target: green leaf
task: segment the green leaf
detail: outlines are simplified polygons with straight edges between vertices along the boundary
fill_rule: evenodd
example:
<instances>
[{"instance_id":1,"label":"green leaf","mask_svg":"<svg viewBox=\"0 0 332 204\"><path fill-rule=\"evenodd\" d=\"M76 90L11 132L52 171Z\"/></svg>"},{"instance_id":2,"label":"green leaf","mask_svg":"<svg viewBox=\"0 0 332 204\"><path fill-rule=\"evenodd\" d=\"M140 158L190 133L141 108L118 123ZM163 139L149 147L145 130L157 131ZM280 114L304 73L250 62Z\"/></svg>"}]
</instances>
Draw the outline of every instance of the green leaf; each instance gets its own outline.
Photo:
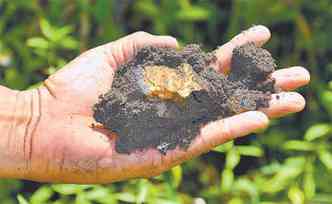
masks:
<instances>
[{"instance_id":1,"label":"green leaf","mask_svg":"<svg viewBox=\"0 0 332 204\"><path fill-rule=\"evenodd\" d=\"M244 204L245 202L240 198L233 198L226 204Z\"/></svg>"},{"instance_id":2,"label":"green leaf","mask_svg":"<svg viewBox=\"0 0 332 204\"><path fill-rule=\"evenodd\" d=\"M54 190L55 191L63 195L70 195L78 193L78 190L76 185L72 184L55 184L57 185L53 185L52 187Z\"/></svg>"},{"instance_id":3,"label":"green leaf","mask_svg":"<svg viewBox=\"0 0 332 204\"><path fill-rule=\"evenodd\" d=\"M330 170L332 170L332 154L326 150L324 148L322 151L321 149L318 153L320 161Z\"/></svg>"},{"instance_id":4,"label":"green leaf","mask_svg":"<svg viewBox=\"0 0 332 204\"><path fill-rule=\"evenodd\" d=\"M65 27L55 29L51 39L52 41L56 42L64 40L64 38L68 35L73 32L73 28L70 26L63 26Z\"/></svg>"},{"instance_id":5,"label":"green leaf","mask_svg":"<svg viewBox=\"0 0 332 204\"><path fill-rule=\"evenodd\" d=\"M312 141L318 138L324 137L330 133L331 133L331 128L330 124L320 123L322 124L316 124L312 126L306 131L305 135L305 139L308 141Z\"/></svg>"},{"instance_id":6,"label":"green leaf","mask_svg":"<svg viewBox=\"0 0 332 204\"><path fill-rule=\"evenodd\" d=\"M20 73L19 72L17 69L13 68L8 68L7 70L6 68L4 75L5 73L5 77L4 79L8 86L10 86L12 88L18 89L22 89L26 86L27 82L24 74Z\"/></svg>"},{"instance_id":7,"label":"green leaf","mask_svg":"<svg viewBox=\"0 0 332 204\"><path fill-rule=\"evenodd\" d=\"M266 165L261 168L261 172L266 175L271 175L277 173L282 167L282 165L281 164L277 162L273 162L273 163Z\"/></svg>"},{"instance_id":8,"label":"green leaf","mask_svg":"<svg viewBox=\"0 0 332 204\"><path fill-rule=\"evenodd\" d=\"M294 186L290 188L288 192L288 197L290 200L292 204L304 204L304 195L302 191L296 186Z\"/></svg>"},{"instance_id":9,"label":"green leaf","mask_svg":"<svg viewBox=\"0 0 332 204\"><path fill-rule=\"evenodd\" d=\"M59 42L62 47L68 49L76 49L80 46L79 45L78 41L77 41L73 38L69 36L65 37Z\"/></svg>"},{"instance_id":10,"label":"green leaf","mask_svg":"<svg viewBox=\"0 0 332 204\"><path fill-rule=\"evenodd\" d=\"M284 164L282 166L271 179L269 179L266 181L261 185L259 187L261 191L270 193L274 193L278 192L282 190L287 186L293 183L297 177L301 175L301 174L304 170L305 161L306 161L304 157L291 157L293 158L288 158Z\"/></svg>"},{"instance_id":11,"label":"green leaf","mask_svg":"<svg viewBox=\"0 0 332 204\"><path fill-rule=\"evenodd\" d=\"M312 203L317 204L315 203L320 204L328 204L332 203L332 195L329 193L317 193L317 195L312 199Z\"/></svg>"},{"instance_id":12,"label":"green leaf","mask_svg":"<svg viewBox=\"0 0 332 204\"><path fill-rule=\"evenodd\" d=\"M145 203L146 201L149 188L149 184L146 180L142 179L141 178L139 185L139 191L137 196L137 200L136 203L139 204Z\"/></svg>"},{"instance_id":13,"label":"green leaf","mask_svg":"<svg viewBox=\"0 0 332 204\"><path fill-rule=\"evenodd\" d=\"M280 202L271 202L267 201L263 201L259 203L262 204L280 204Z\"/></svg>"},{"instance_id":14,"label":"green leaf","mask_svg":"<svg viewBox=\"0 0 332 204\"><path fill-rule=\"evenodd\" d=\"M110 204L117 203L116 200L115 196L114 196L110 187L99 186L95 186L93 189L84 192L85 194L86 199L87 199L91 201L98 201L96 202L101 203Z\"/></svg>"},{"instance_id":15,"label":"green leaf","mask_svg":"<svg viewBox=\"0 0 332 204\"><path fill-rule=\"evenodd\" d=\"M223 170L221 177L221 188L222 192L228 192L230 191L234 181L234 175L232 170L227 168Z\"/></svg>"},{"instance_id":16,"label":"green leaf","mask_svg":"<svg viewBox=\"0 0 332 204\"><path fill-rule=\"evenodd\" d=\"M236 148L238 151L240 155L256 157L262 157L264 153L264 151L260 148L255 146L251 146L237 145Z\"/></svg>"},{"instance_id":17,"label":"green leaf","mask_svg":"<svg viewBox=\"0 0 332 204\"><path fill-rule=\"evenodd\" d=\"M303 168L306 160L307 159L303 156L299 156L295 157L290 157L286 159L285 164L287 166L297 168Z\"/></svg>"},{"instance_id":18,"label":"green leaf","mask_svg":"<svg viewBox=\"0 0 332 204\"><path fill-rule=\"evenodd\" d=\"M19 194L17 197L17 199L19 203L20 204L29 204L29 203L23 196Z\"/></svg>"},{"instance_id":19,"label":"green leaf","mask_svg":"<svg viewBox=\"0 0 332 204\"><path fill-rule=\"evenodd\" d=\"M30 199L31 204L38 204L45 203L50 199L53 194L53 193L52 189L48 186L42 186L35 192L33 194Z\"/></svg>"},{"instance_id":20,"label":"green leaf","mask_svg":"<svg viewBox=\"0 0 332 204\"><path fill-rule=\"evenodd\" d=\"M12 54L8 52L2 52L1 48L0 50L0 66L2 66L7 67L11 65L13 61Z\"/></svg>"},{"instance_id":21,"label":"green leaf","mask_svg":"<svg viewBox=\"0 0 332 204\"><path fill-rule=\"evenodd\" d=\"M137 3L135 5L135 9L136 9L140 12L144 13L144 15L154 18L158 17L160 15L160 11L156 5L154 3L145 1L137 1Z\"/></svg>"},{"instance_id":22,"label":"green leaf","mask_svg":"<svg viewBox=\"0 0 332 204\"><path fill-rule=\"evenodd\" d=\"M295 140L291 140L286 142L285 142L283 146L284 149L287 150L305 151L311 151L315 150L315 148L314 144L311 143L306 141Z\"/></svg>"},{"instance_id":23,"label":"green leaf","mask_svg":"<svg viewBox=\"0 0 332 204\"><path fill-rule=\"evenodd\" d=\"M54 30L50 24L46 19L42 18L40 21L40 26L42 34L47 38L51 40L54 34Z\"/></svg>"},{"instance_id":24,"label":"green leaf","mask_svg":"<svg viewBox=\"0 0 332 204\"><path fill-rule=\"evenodd\" d=\"M31 38L27 40L27 46L35 48L46 49L50 48L49 47L49 43L46 39L39 37L33 37L35 38Z\"/></svg>"},{"instance_id":25,"label":"green leaf","mask_svg":"<svg viewBox=\"0 0 332 204\"><path fill-rule=\"evenodd\" d=\"M57 70L57 68L53 66L49 66L51 67L46 68L46 71L47 75L51 75L55 73Z\"/></svg>"},{"instance_id":26,"label":"green leaf","mask_svg":"<svg viewBox=\"0 0 332 204\"><path fill-rule=\"evenodd\" d=\"M324 91L321 93L320 93L319 97L320 95L320 100L331 116L332 113L332 109L331 107L332 101L332 92L330 91L326 91L328 90Z\"/></svg>"},{"instance_id":27,"label":"green leaf","mask_svg":"<svg viewBox=\"0 0 332 204\"><path fill-rule=\"evenodd\" d=\"M113 195L119 200L125 202L133 203L136 202L136 196L134 194L127 192L121 192L123 193L118 193Z\"/></svg>"},{"instance_id":28,"label":"green leaf","mask_svg":"<svg viewBox=\"0 0 332 204\"><path fill-rule=\"evenodd\" d=\"M328 85L330 90L331 88L332 90L332 81L329 81Z\"/></svg>"},{"instance_id":29,"label":"green leaf","mask_svg":"<svg viewBox=\"0 0 332 204\"><path fill-rule=\"evenodd\" d=\"M258 198L259 193L257 188L255 184L256 183L254 183L248 179L246 179L240 178L234 182L234 190L235 190L241 193L244 192L250 195L252 202L250 203L258 203L259 197Z\"/></svg>"},{"instance_id":30,"label":"green leaf","mask_svg":"<svg viewBox=\"0 0 332 204\"><path fill-rule=\"evenodd\" d=\"M92 204L86 197L84 193L81 193L77 195L75 200L75 204Z\"/></svg>"},{"instance_id":31,"label":"green leaf","mask_svg":"<svg viewBox=\"0 0 332 204\"><path fill-rule=\"evenodd\" d=\"M177 2L179 5L181 9L190 9L192 5L191 4L190 0L180 0L182 1L177 1Z\"/></svg>"},{"instance_id":32,"label":"green leaf","mask_svg":"<svg viewBox=\"0 0 332 204\"><path fill-rule=\"evenodd\" d=\"M233 149L227 153L226 158L226 168L231 169L233 169L239 164L240 160L240 156L239 152L235 149Z\"/></svg>"},{"instance_id":33,"label":"green leaf","mask_svg":"<svg viewBox=\"0 0 332 204\"><path fill-rule=\"evenodd\" d=\"M316 185L314 177L314 171L313 162L314 161L311 160L307 161L305 169L303 185L304 193L307 200L311 200L315 195L316 189Z\"/></svg>"},{"instance_id":34,"label":"green leaf","mask_svg":"<svg viewBox=\"0 0 332 204\"><path fill-rule=\"evenodd\" d=\"M77 194L84 190L93 187L90 185L83 185L67 184L54 184L56 185L52 185L53 190L61 194L66 195L70 195Z\"/></svg>"},{"instance_id":35,"label":"green leaf","mask_svg":"<svg viewBox=\"0 0 332 204\"><path fill-rule=\"evenodd\" d=\"M220 145L213 149L213 151L219 152L223 153L228 151L232 149L234 145L234 142L232 141L225 143L221 145Z\"/></svg>"},{"instance_id":36,"label":"green leaf","mask_svg":"<svg viewBox=\"0 0 332 204\"><path fill-rule=\"evenodd\" d=\"M181 184L182 178L182 168L179 164L178 166L172 168L172 179L173 177L172 181L174 182L172 182L175 188L176 188Z\"/></svg>"},{"instance_id":37,"label":"green leaf","mask_svg":"<svg viewBox=\"0 0 332 204\"><path fill-rule=\"evenodd\" d=\"M207 20L210 16L211 13L209 9L201 7L196 6L192 6L188 9L181 10L177 13L177 17L179 20L186 21L200 21Z\"/></svg>"},{"instance_id":38,"label":"green leaf","mask_svg":"<svg viewBox=\"0 0 332 204\"><path fill-rule=\"evenodd\" d=\"M39 87L43 84L43 82L40 82L36 83L32 85L31 85L26 89L30 90L35 89Z\"/></svg>"},{"instance_id":39,"label":"green leaf","mask_svg":"<svg viewBox=\"0 0 332 204\"><path fill-rule=\"evenodd\" d=\"M154 203L159 204L181 204L178 202L164 199L156 199L156 202Z\"/></svg>"}]
</instances>

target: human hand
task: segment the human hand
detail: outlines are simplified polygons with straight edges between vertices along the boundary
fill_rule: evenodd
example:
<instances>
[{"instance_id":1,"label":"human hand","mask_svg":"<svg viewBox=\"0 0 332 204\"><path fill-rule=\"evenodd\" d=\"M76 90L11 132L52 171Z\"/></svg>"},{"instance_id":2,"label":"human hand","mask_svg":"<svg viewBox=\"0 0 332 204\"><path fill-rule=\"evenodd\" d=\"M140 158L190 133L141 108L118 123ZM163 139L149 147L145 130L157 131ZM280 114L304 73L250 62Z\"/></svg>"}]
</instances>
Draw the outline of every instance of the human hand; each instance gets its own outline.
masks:
<instances>
[{"instance_id":1,"label":"human hand","mask_svg":"<svg viewBox=\"0 0 332 204\"><path fill-rule=\"evenodd\" d=\"M269 121L268 117L277 117L300 111L304 108L305 102L302 96L293 92L285 92L274 95L269 108L259 111L252 111L243 113L221 120L210 123L201 129L201 133L192 143L186 151L178 148L167 152L166 156L160 154L158 150L150 149L129 154L120 154L115 151L113 138L109 131L90 127L94 121L92 107L97 101L100 94L106 93L111 86L115 70L133 57L138 49L148 45L167 47L178 47L175 38L164 36L155 36L142 32L138 32L105 45L95 48L84 53L46 80L43 86L37 90L33 90L35 99L31 106L35 108L36 116L31 119L34 129L28 132L23 138L25 160L20 178L41 181L73 183L106 183L138 177L149 177L157 175L183 162L210 150L215 147L228 141L248 134L267 127ZM270 37L270 33L266 27L257 26L240 34L217 50L217 63L213 66L220 71L227 71L234 47L249 42L254 42L258 45L264 44ZM283 91L289 91L308 83L310 79L309 73L303 68L295 67L277 70L271 75L276 79L276 83Z\"/></svg>"}]
</instances>

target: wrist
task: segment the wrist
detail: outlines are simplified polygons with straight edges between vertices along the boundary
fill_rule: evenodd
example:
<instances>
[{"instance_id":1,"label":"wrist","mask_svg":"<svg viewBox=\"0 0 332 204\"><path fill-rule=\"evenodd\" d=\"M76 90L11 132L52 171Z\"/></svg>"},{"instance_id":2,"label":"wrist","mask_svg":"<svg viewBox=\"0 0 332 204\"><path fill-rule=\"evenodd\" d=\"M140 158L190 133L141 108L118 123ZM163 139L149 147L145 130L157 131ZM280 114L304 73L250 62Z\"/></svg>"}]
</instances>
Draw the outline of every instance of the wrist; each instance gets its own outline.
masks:
<instances>
[{"instance_id":1,"label":"wrist","mask_svg":"<svg viewBox=\"0 0 332 204\"><path fill-rule=\"evenodd\" d=\"M30 167L29 163L31 155L32 135L34 135L38 123L40 112L40 95L38 89L26 91L14 91L0 86L0 154L0 178L24 178L29 171Z\"/></svg>"}]
</instances>

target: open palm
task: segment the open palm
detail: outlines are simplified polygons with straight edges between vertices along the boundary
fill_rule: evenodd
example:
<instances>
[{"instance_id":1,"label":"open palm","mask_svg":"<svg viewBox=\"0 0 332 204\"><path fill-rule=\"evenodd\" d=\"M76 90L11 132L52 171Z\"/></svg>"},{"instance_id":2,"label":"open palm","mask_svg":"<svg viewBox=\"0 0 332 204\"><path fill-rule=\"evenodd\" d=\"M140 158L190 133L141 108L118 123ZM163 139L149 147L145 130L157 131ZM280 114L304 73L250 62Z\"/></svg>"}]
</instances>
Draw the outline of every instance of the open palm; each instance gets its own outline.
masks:
<instances>
[{"instance_id":1,"label":"open palm","mask_svg":"<svg viewBox=\"0 0 332 204\"><path fill-rule=\"evenodd\" d=\"M164 156L154 149L150 149L130 154L118 154L115 150L113 137L108 130L92 127L93 119L92 107L97 101L99 95L107 92L111 86L115 70L133 57L138 49L148 45L164 47L176 47L177 43L174 38L166 36L156 36L141 32L137 32L121 39L85 52L62 69L47 79L38 91L40 98L40 116L38 125L31 141L31 155L29 159L29 170L24 178L41 181L80 183L105 183L137 177L148 177L156 175L184 161L208 151L214 147L234 138L246 135L259 129L265 128L268 124L268 117L278 117L290 113L299 111L303 109L305 102L301 95L291 92L284 92L274 96L269 109L244 113L218 121L213 122L205 126L187 150L177 149L170 151ZM251 42L261 45L270 38L270 32L264 26L257 26L240 34L217 50L217 64L211 65L223 72L229 67L233 47ZM273 76L276 80L276 84L282 89L286 91L292 90L309 82L309 74L304 68L294 67L276 71Z\"/></svg>"}]
</instances>

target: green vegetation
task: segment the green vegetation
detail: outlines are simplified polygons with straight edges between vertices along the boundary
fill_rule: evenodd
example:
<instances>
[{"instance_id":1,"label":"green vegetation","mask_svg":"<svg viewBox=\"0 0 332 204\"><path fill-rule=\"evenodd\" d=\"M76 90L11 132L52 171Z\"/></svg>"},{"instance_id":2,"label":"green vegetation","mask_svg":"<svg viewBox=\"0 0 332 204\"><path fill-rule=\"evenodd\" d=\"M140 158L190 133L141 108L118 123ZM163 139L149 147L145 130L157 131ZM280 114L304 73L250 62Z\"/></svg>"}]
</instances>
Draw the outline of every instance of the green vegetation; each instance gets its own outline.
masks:
<instances>
[{"instance_id":1,"label":"green vegetation","mask_svg":"<svg viewBox=\"0 0 332 204\"><path fill-rule=\"evenodd\" d=\"M237 33L254 24L263 24L272 29L273 37L266 47L273 53L280 67L299 65L307 67L312 75L312 82L309 87L301 90L307 100L307 107L304 112L279 120L272 121L269 129L262 133L222 145L214 151L174 168L161 176L148 180L133 180L106 185L53 185L16 181L0 181L0 203L5 204L19 203L23 204L65 204L74 203L79 204L152 203L165 204L192 203L194 199L202 198L209 204L227 203L231 204L254 203L272 204L277 203L332 203L332 80L332 64L329 59L332 58L332 40L329 39L332 32L332 2L328 0L221 0L101 0L94 1L84 0L69 1L35 0L28 1L14 0L0 0L0 83L15 89L24 89L36 86L40 82L82 51L100 44L111 41L136 30L143 30L157 34L168 34L177 37L181 43L200 42L211 49L224 43Z\"/></svg>"}]
</instances>

